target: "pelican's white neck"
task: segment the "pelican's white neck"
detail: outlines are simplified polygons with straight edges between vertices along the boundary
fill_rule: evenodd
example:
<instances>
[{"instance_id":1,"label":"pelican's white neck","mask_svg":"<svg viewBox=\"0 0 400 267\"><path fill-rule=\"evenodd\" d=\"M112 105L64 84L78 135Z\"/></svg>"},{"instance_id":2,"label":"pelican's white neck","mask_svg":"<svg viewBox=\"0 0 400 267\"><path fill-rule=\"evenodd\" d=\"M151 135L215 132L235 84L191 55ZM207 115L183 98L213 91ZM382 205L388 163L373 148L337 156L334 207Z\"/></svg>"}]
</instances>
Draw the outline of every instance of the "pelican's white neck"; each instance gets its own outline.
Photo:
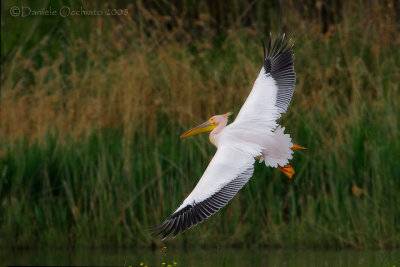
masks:
<instances>
[{"instance_id":1,"label":"pelican's white neck","mask_svg":"<svg viewBox=\"0 0 400 267\"><path fill-rule=\"evenodd\" d=\"M217 147L218 134L226 127L228 121L228 117L223 117L219 122L219 123L216 128L213 129L210 134L209 137L210 142Z\"/></svg>"}]
</instances>

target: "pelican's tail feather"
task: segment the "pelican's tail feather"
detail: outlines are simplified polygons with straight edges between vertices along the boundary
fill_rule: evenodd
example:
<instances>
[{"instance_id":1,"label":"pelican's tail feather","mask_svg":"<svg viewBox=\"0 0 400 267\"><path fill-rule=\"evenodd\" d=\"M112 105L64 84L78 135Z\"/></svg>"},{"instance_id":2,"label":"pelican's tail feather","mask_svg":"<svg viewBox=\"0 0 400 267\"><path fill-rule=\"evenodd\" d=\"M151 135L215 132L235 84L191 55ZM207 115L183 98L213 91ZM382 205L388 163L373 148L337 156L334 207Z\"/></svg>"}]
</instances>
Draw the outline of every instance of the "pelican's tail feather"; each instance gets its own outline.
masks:
<instances>
[{"instance_id":1,"label":"pelican's tail feather","mask_svg":"<svg viewBox=\"0 0 400 267\"><path fill-rule=\"evenodd\" d=\"M278 165L283 166L287 165L292 157L293 152L291 149L293 146L290 135L284 133L285 128L279 126L275 129L274 134L270 140L264 146L263 155L260 160L260 163L264 161L266 166L278 167Z\"/></svg>"}]
</instances>

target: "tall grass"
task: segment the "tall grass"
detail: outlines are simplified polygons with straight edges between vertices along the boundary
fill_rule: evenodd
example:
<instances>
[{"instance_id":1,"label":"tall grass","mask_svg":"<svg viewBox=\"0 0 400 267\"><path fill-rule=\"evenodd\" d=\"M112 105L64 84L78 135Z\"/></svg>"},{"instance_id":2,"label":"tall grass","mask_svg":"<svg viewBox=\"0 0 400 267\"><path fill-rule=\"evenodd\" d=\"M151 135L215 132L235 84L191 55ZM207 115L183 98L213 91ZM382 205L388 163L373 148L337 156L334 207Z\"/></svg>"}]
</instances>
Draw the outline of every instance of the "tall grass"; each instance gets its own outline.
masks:
<instances>
[{"instance_id":1,"label":"tall grass","mask_svg":"<svg viewBox=\"0 0 400 267\"><path fill-rule=\"evenodd\" d=\"M82 25L71 19L62 22L76 31L67 32L73 37L64 48L47 51L51 38L47 35L32 48L20 46L5 64L7 68L2 77L0 128L0 245L33 246L39 245L68 246L148 246L160 243L145 229L162 221L176 208L195 185L215 151L205 135L180 142L178 136L189 127L196 125L213 115L231 111L237 114L261 67L262 51L259 38L267 38L255 25L244 27L241 21L221 33L206 24L211 14L204 13L199 24L204 34L198 40L181 24L163 26L169 18L145 6L137 5L143 20L126 17L115 19L100 17L85 21ZM289 180L276 170L257 164L254 176L227 207L207 221L170 242L170 246L216 246L393 247L400 247L400 191L399 84L400 42L393 3L386 6L377 1L372 4L343 4L341 18L323 31L319 19L307 20L298 12L288 14L282 9L280 21L270 26L273 31L281 30L280 22L288 26L287 34L294 36L297 83L294 97L288 112L281 121L296 143L310 148L305 152L297 152L292 163L296 171L295 180ZM86 31L88 25L96 29L90 33ZM370 20L363 14L373 14Z\"/></svg>"}]
</instances>

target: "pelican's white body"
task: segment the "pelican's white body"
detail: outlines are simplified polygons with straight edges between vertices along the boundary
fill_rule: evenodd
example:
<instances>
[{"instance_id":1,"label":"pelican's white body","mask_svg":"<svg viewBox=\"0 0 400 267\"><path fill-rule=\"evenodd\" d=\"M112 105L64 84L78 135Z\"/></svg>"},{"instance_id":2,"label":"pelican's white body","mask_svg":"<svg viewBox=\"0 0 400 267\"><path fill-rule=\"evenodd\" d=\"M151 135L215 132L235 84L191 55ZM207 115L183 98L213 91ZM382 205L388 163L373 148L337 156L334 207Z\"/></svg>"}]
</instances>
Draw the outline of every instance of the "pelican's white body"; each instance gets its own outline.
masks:
<instances>
[{"instance_id":1,"label":"pelican's white body","mask_svg":"<svg viewBox=\"0 0 400 267\"><path fill-rule=\"evenodd\" d=\"M235 121L226 127L227 121L222 118L218 125L210 134L210 140L218 149L197 185L176 211L176 212L188 205L200 202L206 199L212 195L234 179L241 173L254 164L256 158L260 157L260 162L264 161L266 166L276 167L286 165L292 157L293 152L291 148L293 145L289 134L284 134L284 128L280 127L275 121L281 116L276 106L275 106L277 87L273 78L269 75L265 75L265 70L262 68L250 94L241 109Z\"/></svg>"}]
</instances>

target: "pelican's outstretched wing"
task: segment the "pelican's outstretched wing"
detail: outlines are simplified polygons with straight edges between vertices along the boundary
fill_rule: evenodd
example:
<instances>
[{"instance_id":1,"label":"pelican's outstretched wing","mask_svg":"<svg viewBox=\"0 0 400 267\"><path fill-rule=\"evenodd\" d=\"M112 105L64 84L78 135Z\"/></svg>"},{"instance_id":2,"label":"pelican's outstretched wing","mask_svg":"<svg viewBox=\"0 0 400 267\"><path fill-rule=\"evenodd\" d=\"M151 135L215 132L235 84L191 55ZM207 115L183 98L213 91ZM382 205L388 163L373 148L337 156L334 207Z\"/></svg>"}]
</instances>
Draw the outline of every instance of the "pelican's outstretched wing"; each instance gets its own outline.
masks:
<instances>
[{"instance_id":1,"label":"pelican's outstretched wing","mask_svg":"<svg viewBox=\"0 0 400 267\"><path fill-rule=\"evenodd\" d=\"M155 228L155 233L163 235L163 240L173 232L174 238L179 232L183 232L187 229L202 222L209 217L217 212L221 208L227 204L248 181L252 175L254 170L254 154L242 150L234 147L230 147L221 145L217 151L200 180L194 189L184 201L180 207L166 220L162 224Z\"/></svg>"},{"instance_id":2,"label":"pelican's outstretched wing","mask_svg":"<svg viewBox=\"0 0 400 267\"><path fill-rule=\"evenodd\" d=\"M266 128L271 129L276 126L276 121L281 115L281 113L285 113L292 97L295 86L296 76L294 70L294 61L292 51L292 46L289 46L290 40L285 42L285 33L282 38L274 40L273 44L270 36L267 53L265 55L265 47L263 42L264 54L264 61L263 66L247 99L241 109L234 123L237 124L244 122L248 125L251 124L257 125L257 128Z\"/></svg>"}]
</instances>

